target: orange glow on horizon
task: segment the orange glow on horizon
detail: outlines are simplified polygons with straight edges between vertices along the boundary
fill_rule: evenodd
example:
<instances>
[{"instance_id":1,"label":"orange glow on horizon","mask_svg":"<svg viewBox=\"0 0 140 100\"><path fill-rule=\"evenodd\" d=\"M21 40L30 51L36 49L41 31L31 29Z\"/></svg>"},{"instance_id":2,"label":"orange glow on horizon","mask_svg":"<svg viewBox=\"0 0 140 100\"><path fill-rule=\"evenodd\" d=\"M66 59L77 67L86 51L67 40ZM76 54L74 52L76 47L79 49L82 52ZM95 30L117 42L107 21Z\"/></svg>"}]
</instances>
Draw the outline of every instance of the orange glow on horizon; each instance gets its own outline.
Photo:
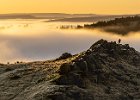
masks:
<instances>
[{"instance_id":1,"label":"orange glow on horizon","mask_svg":"<svg viewBox=\"0 0 140 100\"><path fill-rule=\"evenodd\" d=\"M140 13L140 0L104 0L72 0L68 1L64 0L30 0L24 1L26 0L0 0L0 14L7 13L57 13L87 13L104 14L136 14Z\"/></svg>"}]
</instances>

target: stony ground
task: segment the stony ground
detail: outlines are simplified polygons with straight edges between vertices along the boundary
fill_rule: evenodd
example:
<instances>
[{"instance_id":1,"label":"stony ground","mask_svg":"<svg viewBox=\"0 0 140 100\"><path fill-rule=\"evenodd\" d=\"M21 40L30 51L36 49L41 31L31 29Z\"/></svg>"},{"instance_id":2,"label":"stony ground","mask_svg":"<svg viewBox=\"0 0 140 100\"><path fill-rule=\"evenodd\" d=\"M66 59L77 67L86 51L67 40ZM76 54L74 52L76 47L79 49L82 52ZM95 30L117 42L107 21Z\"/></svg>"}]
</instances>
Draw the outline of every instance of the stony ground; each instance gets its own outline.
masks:
<instances>
[{"instance_id":1,"label":"stony ground","mask_svg":"<svg viewBox=\"0 0 140 100\"><path fill-rule=\"evenodd\" d=\"M117 44L116 42L108 42L104 40L100 40L91 46L88 50L73 56L71 56L65 59L61 59L46 61L42 61L26 63L10 64L5 65L0 63L0 100L140 100L140 53L136 51L128 45Z\"/></svg>"}]
</instances>

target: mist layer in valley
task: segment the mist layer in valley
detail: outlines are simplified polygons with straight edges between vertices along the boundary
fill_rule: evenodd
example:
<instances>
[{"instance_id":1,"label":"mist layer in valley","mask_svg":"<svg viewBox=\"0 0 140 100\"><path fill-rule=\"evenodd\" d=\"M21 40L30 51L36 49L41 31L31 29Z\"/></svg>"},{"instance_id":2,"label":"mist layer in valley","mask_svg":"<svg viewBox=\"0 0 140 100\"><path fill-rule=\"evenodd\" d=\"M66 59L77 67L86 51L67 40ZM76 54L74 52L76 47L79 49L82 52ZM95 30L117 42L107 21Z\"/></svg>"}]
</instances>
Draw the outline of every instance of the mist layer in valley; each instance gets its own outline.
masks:
<instances>
[{"instance_id":1,"label":"mist layer in valley","mask_svg":"<svg viewBox=\"0 0 140 100\"><path fill-rule=\"evenodd\" d=\"M1 54L0 59L0 63L6 63L8 62L13 63L19 61L36 61L40 60L53 59L57 57L62 53L65 52L69 52L73 54L80 52L84 50L94 42L102 38L111 41L115 40L122 39L122 43L128 43L132 46L137 50L140 51L139 43L140 41L140 37L139 32L132 32L131 34L127 35L109 34L109 32L102 31L94 29L95 30L90 30L86 28L80 29L82 30L74 29L64 30L57 28L63 25L68 25L77 26L78 23L81 27L82 26L88 22L78 22L80 23L74 22L46 22L45 23L46 19L12 19L2 20L1 18L0 23L0 42L1 48L0 50ZM93 23L88 23L91 24Z\"/></svg>"}]
</instances>

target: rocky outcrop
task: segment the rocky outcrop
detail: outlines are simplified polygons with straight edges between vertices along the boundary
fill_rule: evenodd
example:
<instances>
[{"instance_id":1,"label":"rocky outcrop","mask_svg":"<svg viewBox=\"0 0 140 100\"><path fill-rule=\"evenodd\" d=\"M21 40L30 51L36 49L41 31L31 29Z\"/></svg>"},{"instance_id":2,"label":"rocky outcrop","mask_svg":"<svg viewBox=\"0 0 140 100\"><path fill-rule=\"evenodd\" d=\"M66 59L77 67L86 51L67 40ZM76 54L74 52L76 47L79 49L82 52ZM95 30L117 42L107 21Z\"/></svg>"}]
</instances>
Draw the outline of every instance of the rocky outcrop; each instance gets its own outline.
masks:
<instances>
[{"instance_id":1,"label":"rocky outcrop","mask_svg":"<svg viewBox=\"0 0 140 100\"><path fill-rule=\"evenodd\" d=\"M35 62L22 64L10 65L5 65L1 64L0 67L0 100L139 100L140 98L140 53L133 48L131 48L128 44L122 45L115 42L109 42L105 40L100 40L93 44L87 51L71 56L65 58L67 59L62 59L50 61L40 62Z\"/></svg>"},{"instance_id":2,"label":"rocky outcrop","mask_svg":"<svg viewBox=\"0 0 140 100\"><path fill-rule=\"evenodd\" d=\"M115 42L108 42L104 40L100 40L93 45L85 52L84 52L78 57L71 62L70 63L64 64L60 67L60 72L59 72L61 76L60 78L56 80L56 83L60 85L75 85L83 89L88 90L92 90L92 94L94 98L96 98L100 97L99 100L110 100L114 99L117 100L127 100L140 99L140 96L137 94L140 94L140 53L139 53L132 48L127 44L126 45L118 44Z\"/></svg>"}]
</instances>

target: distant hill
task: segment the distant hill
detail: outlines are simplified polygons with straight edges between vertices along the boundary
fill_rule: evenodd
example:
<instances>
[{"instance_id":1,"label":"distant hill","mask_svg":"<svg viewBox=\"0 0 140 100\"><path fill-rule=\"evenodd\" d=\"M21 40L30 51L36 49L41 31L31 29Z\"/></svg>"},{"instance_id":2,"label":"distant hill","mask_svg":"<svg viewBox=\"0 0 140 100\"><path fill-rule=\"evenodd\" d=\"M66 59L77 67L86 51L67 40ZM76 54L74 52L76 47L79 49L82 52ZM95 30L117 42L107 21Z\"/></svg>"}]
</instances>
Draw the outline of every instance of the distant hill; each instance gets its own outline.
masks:
<instances>
[{"instance_id":1,"label":"distant hill","mask_svg":"<svg viewBox=\"0 0 140 100\"><path fill-rule=\"evenodd\" d=\"M57 13L32 13L31 15L38 17L46 18L51 19L55 18L54 19L68 18L82 17L92 17L97 15L93 14L71 14Z\"/></svg>"},{"instance_id":2,"label":"distant hill","mask_svg":"<svg viewBox=\"0 0 140 100\"><path fill-rule=\"evenodd\" d=\"M64 18L51 20L47 21L48 22L92 22L105 21L111 20L117 18L126 17L131 16L135 16L133 15L93 15L81 16L79 15L78 17L76 16L68 18Z\"/></svg>"},{"instance_id":3,"label":"distant hill","mask_svg":"<svg viewBox=\"0 0 140 100\"><path fill-rule=\"evenodd\" d=\"M16 18L25 19L58 19L67 18L82 17L90 17L88 16L92 17L90 16L95 16L95 14L70 14L56 13L28 13L26 14L0 14L0 19L18 19Z\"/></svg>"},{"instance_id":4,"label":"distant hill","mask_svg":"<svg viewBox=\"0 0 140 100\"><path fill-rule=\"evenodd\" d=\"M140 16L131 16L133 17L129 17L115 18L114 20L104 21L100 21L96 23L84 25L83 29L84 28L90 29L97 28L98 28L108 32L112 32L123 35L126 35L131 32L136 32L140 31Z\"/></svg>"},{"instance_id":5,"label":"distant hill","mask_svg":"<svg viewBox=\"0 0 140 100\"><path fill-rule=\"evenodd\" d=\"M0 19L35 19L36 17L29 14L1 14L0 17Z\"/></svg>"},{"instance_id":6,"label":"distant hill","mask_svg":"<svg viewBox=\"0 0 140 100\"><path fill-rule=\"evenodd\" d=\"M50 19L49 22L59 22L57 21L66 22L90 22L104 20L109 20L113 18L125 16L132 16L130 15L104 15L88 14L73 14L57 13L24 13L26 14L22 13L18 13L20 14L0 14L0 19Z\"/></svg>"}]
</instances>

